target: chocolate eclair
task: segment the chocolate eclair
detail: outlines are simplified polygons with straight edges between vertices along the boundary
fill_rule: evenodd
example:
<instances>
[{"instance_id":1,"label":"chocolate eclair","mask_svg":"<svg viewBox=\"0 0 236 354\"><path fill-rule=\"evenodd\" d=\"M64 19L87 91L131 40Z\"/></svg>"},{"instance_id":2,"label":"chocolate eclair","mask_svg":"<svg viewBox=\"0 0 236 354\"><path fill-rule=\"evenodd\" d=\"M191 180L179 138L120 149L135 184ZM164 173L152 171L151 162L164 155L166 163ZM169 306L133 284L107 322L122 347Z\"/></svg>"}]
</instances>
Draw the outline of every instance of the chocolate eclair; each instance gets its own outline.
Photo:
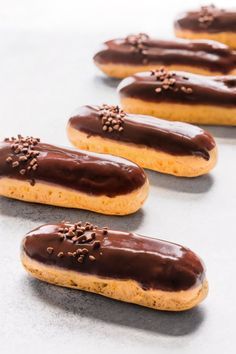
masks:
<instances>
[{"instance_id":1,"label":"chocolate eclair","mask_svg":"<svg viewBox=\"0 0 236 354\"><path fill-rule=\"evenodd\" d=\"M180 245L161 240L146 237L133 233L111 230L106 227L100 228L89 223L78 222L74 224L69 223L49 224L40 227L28 233L23 240L21 256L23 266L33 276L44 281L61 286L93 292L111 298L160 310L179 311L189 309L197 305L206 297L208 290L204 264L198 256L190 250Z\"/></svg>"},{"instance_id":2,"label":"chocolate eclair","mask_svg":"<svg viewBox=\"0 0 236 354\"><path fill-rule=\"evenodd\" d=\"M162 118L200 124L227 125L236 125L236 76L217 76L213 77L181 72L169 71L162 67L161 69L149 72L139 73L125 79L121 82L118 88L122 107L126 112L131 113L152 115L157 117Z\"/></svg>"},{"instance_id":3,"label":"chocolate eclair","mask_svg":"<svg viewBox=\"0 0 236 354\"><path fill-rule=\"evenodd\" d=\"M148 190L148 180L143 170L138 166L131 162L124 159L108 155L104 155L69 149L42 143L37 139L30 137L25 138L19 135L17 138L6 139L0 143L0 195L26 201L54 205L58 206L85 209L106 214L115 214L122 215L132 213L140 208L147 196Z\"/></svg>"},{"instance_id":4,"label":"chocolate eclair","mask_svg":"<svg viewBox=\"0 0 236 354\"><path fill-rule=\"evenodd\" d=\"M117 106L101 105L103 106L84 106L79 108L74 116L68 121L67 130L68 137L74 146L81 149L102 153L108 153L126 158L136 163L140 166L160 172L185 177L195 177L209 172L215 165L217 158L217 151L215 142L213 138L209 133L198 127L186 123L176 122L171 122L149 116L128 114Z\"/></svg>"},{"instance_id":5,"label":"chocolate eclair","mask_svg":"<svg viewBox=\"0 0 236 354\"><path fill-rule=\"evenodd\" d=\"M218 8L213 5L208 6L203 6L199 9L191 11L185 12L179 15L174 24L176 36L178 37L192 39L206 39L215 40L224 43L230 47L236 49L236 9L224 9Z\"/></svg>"},{"instance_id":6,"label":"chocolate eclair","mask_svg":"<svg viewBox=\"0 0 236 354\"><path fill-rule=\"evenodd\" d=\"M186 40L180 39L164 40L152 38L145 34L127 36L126 38L110 40L104 43L103 48L94 57L94 62L103 72L109 76L117 78L124 78L142 71L156 70L162 66L164 66L170 70L178 70L207 75L223 75L236 73L236 53L223 44L218 42L207 40Z\"/></svg>"}]
</instances>

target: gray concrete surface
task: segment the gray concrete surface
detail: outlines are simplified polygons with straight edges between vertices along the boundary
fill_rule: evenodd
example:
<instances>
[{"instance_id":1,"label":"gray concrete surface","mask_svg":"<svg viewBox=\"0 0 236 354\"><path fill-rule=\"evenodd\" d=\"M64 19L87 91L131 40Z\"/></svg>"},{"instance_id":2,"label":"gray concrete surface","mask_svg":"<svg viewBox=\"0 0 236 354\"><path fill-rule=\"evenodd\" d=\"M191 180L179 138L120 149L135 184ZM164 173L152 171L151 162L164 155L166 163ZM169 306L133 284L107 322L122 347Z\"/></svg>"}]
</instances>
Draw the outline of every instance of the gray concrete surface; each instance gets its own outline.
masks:
<instances>
[{"instance_id":1,"label":"gray concrete surface","mask_svg":"<svg viewBox=\"0 0 236 354\"><path fill-rule=\"evenodd\" d=\"M0 353L67 353L71 352L92 353L99 351L103 353L176 353L187 354L210 353L235 353L235 327L236 307L235 303L236 235L235 219L236 201L236 128L208 127L215 136L219 147L219 162L217 167L210 175L190 180L148 172L151 184L150 196L143 209L135 215L126 217L107 217L84 211L63 209L31 204L0 198L0 227L1 231L0 266ZM0 87L1 99L0 108L1 138L19 133L38 136L46 141L68 146L64 128L69 115L78 105L90 103L118 103L115 89L118 82L104 78L93 65L91 57L101 41L114 36L140 31L163 35L171 35L171 24L174 14L185 6L177 6L175 1L165 1L161 7L155 1L137 2L88 1L84 3L76 1L48 1L32 2L24 0L20 2L15 1L1 2L0 27ZM74 221L80 219L124 230L133 230L140 233L166 239L186 245L196 251L205 260L210 286L209 297L202 305L191 311L178 314L157 312L136 306L117 302L91 294L60 288L42 283L29 277L22 268L19 257L20 244L25 232L47 221L58 221L65 218ZM189 1L189 6L197 2Z\"/></svg>"}]
</instances>

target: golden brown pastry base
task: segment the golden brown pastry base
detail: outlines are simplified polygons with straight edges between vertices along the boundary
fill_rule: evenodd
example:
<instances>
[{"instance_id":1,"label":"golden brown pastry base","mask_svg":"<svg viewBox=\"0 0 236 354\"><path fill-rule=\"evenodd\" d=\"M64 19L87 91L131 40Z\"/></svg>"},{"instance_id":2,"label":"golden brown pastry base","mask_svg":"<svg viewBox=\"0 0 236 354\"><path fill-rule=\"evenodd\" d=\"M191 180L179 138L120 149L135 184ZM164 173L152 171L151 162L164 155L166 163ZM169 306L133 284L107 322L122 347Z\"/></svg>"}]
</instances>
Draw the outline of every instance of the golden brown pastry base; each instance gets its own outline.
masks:
<instances>
[{"instance_id":1,"label":"golden brown pastry base","mask_svg":"<svg viewBox=\"0 0 236 354\"><path fill-rule=\"evenodd\" d=\"M201 157L193 156L179 156L173 155L143 146L139 146L132 144L124 143L109 139L102 138L98 136L90 136L88 139L86 134L69 126L68 125L67 132L69 139L73 145L80 149L102 153L108 153L117 156L121 156L134 162L142 167L163 173L184 177L196 177L208 173L215 165L217 161L217 150L215 147L210 153L210 159L207 161Z\"/></svg>"},{"instance_id":2,"label":"golden brown pastry base","mask_svg":"<svg viewBox=\"0 0 236 354\"><path fill-rule=\"evenodd\" d=\"M136 281L130 280L121 280L105 278L89 275L57 267L45 265L29 258L26 254L22 254L22 263L26 270L34 277L43 281L57 285L92 292L114 299L122 301L136 304L152 308L157 310L174 311L181 311L189 309L197 305L207 296L208 290L208 283L206 279L202 284L189 290L173 292L158 290L143 290Z\"/></svg>"},{"instance_id":3,"label":"golden brown pastry base","mask_svg":"<svg viewBox=\"0 0 236 354\"><path fill-rule=\"evenodd\" d=\"M128 113L151 115L160 118L162 118L173 121L179 121L191 123L211 125L223 125L236 126L236 108L230 108L218 106L208 105L195 104L193 105L169 102L156 103L133 98L121 98L121 105L124 110Z\"/></svg>"},{"instance_id":4,"label":"golden brown pastry base","mask_svg":"<svg viewBox=\"0 0 236 354\"><path fill-rule=\"evenodd\" d=\"M60 186L42 182L38 182L32 187L28 181L23 181L11 178L3 177L5 178L0 178L0 195L11 198L25 201L46 204L63 207L84 209L108 215L127 215L136 212L143 204L148 194L149 184L148 180L141 188L128 194L116 196L112 198L105 196L99 196L91 195L73 190L68 188L64 188Z\"/></svg>"},{"instance_id":5,"label":"golden brown pastry base","mask_svg":"<svg viewBox=\"0 0 236 354\"><path fill-rule=\"evenodd\" d=\"M110 77L121 79L131 76L138 72L145 72L147 71L160 69L163 65L156 65L158 64L152 65L134 65L114 64L96 64L100 70ZM199 66L199 67L194 66L182 65L177 64L175 65L164 65L166 69L172 71L183 71L198 74L215 76L213 75L223 75L223 73L221 72L214 71L210 71ZM230 74L236 74L236 69L230 72L228 73Z\"/></svg>"},{"instance_id":6,"label":"golden brown pastry base","mask_svg":"<svg viewBox=\"0 0 236 354\"><path fill-rule=\"evenodd\" d=\"M176 37L187 39L194 39L192 40L199 39L205 39L217 41L223 43L227 45L233 49L236 49L236 33L234 32L224 32L214 33L204 32L200 32L185 30L175 30L175 33Z\"/></svg>"}]
</instances>

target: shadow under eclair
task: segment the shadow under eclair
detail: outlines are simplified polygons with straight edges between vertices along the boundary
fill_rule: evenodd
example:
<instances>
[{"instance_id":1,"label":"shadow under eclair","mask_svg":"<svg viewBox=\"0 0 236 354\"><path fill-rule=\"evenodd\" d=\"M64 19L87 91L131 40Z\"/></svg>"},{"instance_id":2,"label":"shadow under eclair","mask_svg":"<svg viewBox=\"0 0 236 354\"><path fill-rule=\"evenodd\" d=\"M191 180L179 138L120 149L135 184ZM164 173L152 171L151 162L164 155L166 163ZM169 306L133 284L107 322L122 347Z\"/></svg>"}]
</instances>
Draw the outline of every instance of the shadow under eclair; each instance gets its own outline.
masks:
<instances>
[{"instance_id":1,"label":"shadow under eclair","mask_svg":"<svg viewBox=\"0 0 236 354\"><path fill-rule=\"evenodd\" d=\"M63 220L67 220L71 222L84 221L88 221L96 225L101 226L106 226L110 228L119 230L123 231L127 231L127 223L129 227L129 231L133 231L137 229L141 224L145 216L144 211L141 209L135 213L130 215L122 216L112 216L100 214L80 209L76 209L64 208L40 204L24 202L3 197L0 197L0 214L16 218L18 217L31 220L32 221L38 222L39 225L51 222L59 222Z\"/></svg>"},{"instance_id":2,"label":"shadow under eclair","mask_svg":"<svg viewBox=\"0 0 236 354\"><path fill-rule=\"evenodd\" d=\"M108 77L100 75L101 76L95 76L94 81L99 84L104 85L105 85L111 88L115 88L116 89L121 80L119 79Z\"/></svg>"},{"instance_id":3,"label":"shadow under eclair","mask_svg":"<svg viewBox=\"0 0 236 354\"><path fill-rule=\"evenodd\" d=\"M185 193L191 193L196 194L205 193L209 191L213 185L214 179L211 174L207 174L202 176L191 178L187 178L177 177L152 171L146 171L149 179L150 185L159 188Z\"/></svg>"},{"instance_id":4,"label":"shadow under eclair","mask_svg":"<svg viewBox=\"0 0 236 354\"><path fill-rule=\"evenodd\" d=\"M110 299L91 293L82 292L77 290L68 289L57 287L53 285L43 283L35 279L29 279L28 286L32 288L34 294L42 301L53 307L60 308L61 311L72 313L81 317L85 317L125 327L128 327L158 334L173 336L180 336L187 335L197 330L203 321L205 316L203 308L199 307L179 313L171 312L163 312L150 309L136 305L125 303Z\"/></svg>"}]
</instances>

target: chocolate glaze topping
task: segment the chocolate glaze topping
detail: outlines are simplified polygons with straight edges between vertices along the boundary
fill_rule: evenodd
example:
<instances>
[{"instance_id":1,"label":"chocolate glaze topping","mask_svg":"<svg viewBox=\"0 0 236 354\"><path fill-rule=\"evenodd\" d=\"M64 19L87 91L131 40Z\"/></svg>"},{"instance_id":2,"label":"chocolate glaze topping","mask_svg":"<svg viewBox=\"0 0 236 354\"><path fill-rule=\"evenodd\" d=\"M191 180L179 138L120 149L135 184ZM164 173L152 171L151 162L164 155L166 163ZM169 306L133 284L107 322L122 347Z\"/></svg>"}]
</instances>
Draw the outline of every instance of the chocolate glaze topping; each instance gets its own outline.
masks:
<instances>
[{"instance_id":1,"label":"chocolate glaze topping","mask_svg":"<svg viewBox=\"0 0 236 354\"><path fill-rule=\"evenodd\" d=\"M143 170L133 163L127 160L109 155L104 155L64 148L42 143L33 138L23 138L20 136L17 138L8 139L0 143L0 177L6 177L29 181L33 185L38 181L51 183L93 195L104 195L112 197L129 193L141 187L146 182L146 176ZM29 143L33 139L35 145ZM30 144L24 148L23 144ZM35 164L36 168L32 168Z\"/></svg>"},{"instance_id":2,"label":"chocolate glaze topping","mask_svg":"<svg viewBox=\"0 0 236 354\"><path fill-rule=\"evenodd\" d=\"M213 138L210 134L199 127L184 123L167 121L147 116L126 114L118 107L103 105L105 106L84 106L79 109L76 115L69 120L69 126L75 129L87 134L88 138L91 136L98 136L127 143L131 143L145 146L176 155L191 155L200 156L207 160L209 159L209 151L215 147L215 143ZM113 126L104 130L104 122L107 122L110 112L119 112L113 115L112 120ZM117 120L122 119L122 130L120 130Z\"/></svg>"},{"instance_id":3,"label":"chocolate glaze topping","mask_svg":"<svg viewBox=\"0 0 236 354\"><path fill-rule=\"evenodd\" d=\"M157 239L149 238L132 233L110 230L106 228L98 228L88 223L83 224L80 222L75 224L63 223L56 225L45 225L34 230L25 236L22 246L23 254L25 253L28 257L46 265L64 268L76 271L80 273L108 278L126 280L132 280L136 281L145 289L158 289L166 291L175 291L186 290L198 285L205 279L205 272L203 263L192 251L179 245Z\"/></svg>"},{"instance_id":4,"label":"chocolate glaze topping","mask_svg":"<svg viewBox=\"0 0 236 354\"><path fill-rule=\"evenodd\" d=\"M164 101L191 104L209 104L219 106L236 107L236 76L220 76L212 77L182 72L169 72L163 69L152 72L139 73L125 79L121 82L118 88L121 97L137 98L145 101L158 102ZM166 78L162 79L162 75L163 71Z\"/></svg>"},{"instance_id":5,"label":"chocolate glaze topping","mask_svg":"<svg viewBox=\"0 0 236 354\"><path fill-rule=\"evenodd\" d=\"M208 6L202 6L199 10L186 12L182 14L176 19L175 24L175 28L178 30L189 30L199 32L219 33L220 32L236 32L236 10L230 10L220 9L213 5Z\"/></svg>"},{"instance_id":6,"label":"chocolate glaze topping","mask_svg":"<svg viewBox=\"0 0 236 354\"><path fill-rule=\"evenodd\" d=\"M141 65L183 65L201 67L205 68L210 71L215 71L227 74L236 67L236 52L233 51L227 46L218 42L207 40L184 40L180 39L170 40L159 40L151 38L147 34L131 35L124 39L116 39L105 42L102 50L97 53L94 57L95 63L103 65L108 64Z\"/></svg>"}]
</instances>

